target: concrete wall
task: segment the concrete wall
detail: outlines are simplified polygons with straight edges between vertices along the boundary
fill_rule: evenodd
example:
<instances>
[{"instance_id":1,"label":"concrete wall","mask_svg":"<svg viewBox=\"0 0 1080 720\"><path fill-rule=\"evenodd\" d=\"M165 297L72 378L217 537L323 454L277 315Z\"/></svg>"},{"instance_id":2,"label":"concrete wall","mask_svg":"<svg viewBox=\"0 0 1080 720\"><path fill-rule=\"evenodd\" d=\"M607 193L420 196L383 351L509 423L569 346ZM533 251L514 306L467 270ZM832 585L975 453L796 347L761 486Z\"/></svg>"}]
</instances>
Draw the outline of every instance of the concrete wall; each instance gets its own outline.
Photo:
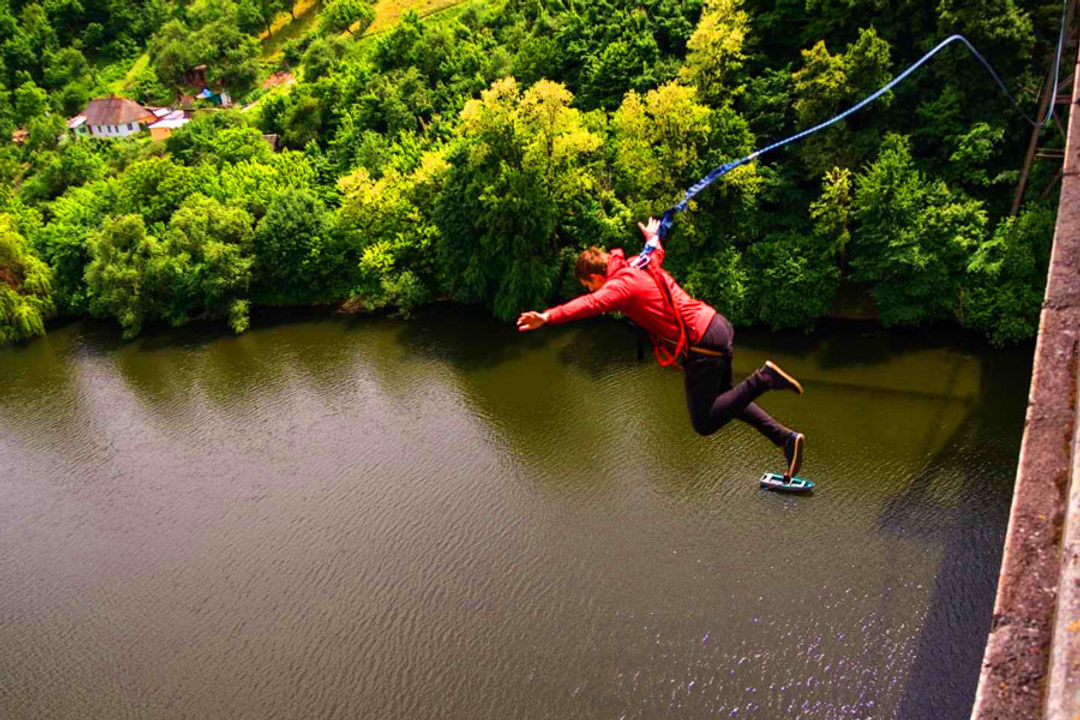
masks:
<instances>
[{"instance_id":1,"label":"concrete wall","mask_svg":"<svg viewBox=\"0 0 1080 720\"><path fill-rule=\"evenodd\" d=\"M1028 406L1010 518L991 628L972 715L972 720L1077 720L1080 716L1080 483L1072 480L1079 473L1077 380L1080 367L1080 111L1080 62L1074 68L1074 82L1063 178L1053 249L1034 360Z\"/></svg>"}]
</instances>

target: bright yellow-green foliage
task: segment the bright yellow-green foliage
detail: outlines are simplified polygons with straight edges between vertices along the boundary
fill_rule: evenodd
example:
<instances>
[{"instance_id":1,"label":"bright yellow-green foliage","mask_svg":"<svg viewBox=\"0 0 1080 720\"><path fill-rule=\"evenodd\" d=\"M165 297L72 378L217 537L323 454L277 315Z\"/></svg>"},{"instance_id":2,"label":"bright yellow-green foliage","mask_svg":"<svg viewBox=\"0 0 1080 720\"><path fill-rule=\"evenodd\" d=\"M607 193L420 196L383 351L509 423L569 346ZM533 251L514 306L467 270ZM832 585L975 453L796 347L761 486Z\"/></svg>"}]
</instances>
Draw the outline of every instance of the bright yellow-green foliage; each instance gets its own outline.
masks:
<instances>
[{"instance_id":1,"label":"bright yellow-green foliage","mask_svg":"<svg viewBox=\"0 0 1080 720\"><path fill-rule=\"evenodd\" d=\"M51 270L27 246L24 238L18 231L12 216L0 213L0 343L24 340L34 336L44 334L44 320L56 311L51 296Z\"/></svg>"},{"instance_id":2,"label":"bright yellow-green foliage","mask_svg":"<svg viewBox=\"0 0 1080 720\"><path fill-rule=\"evenodd\" d=\"M602 144L602 137L588 129L584 113L570 106L572 95L563 85L545 80L539 81L522 94L515 80L509 78L495 82L490 89L482 93L481 99L468 101L461 115L465 135L484 139L473 147L474 156L481 162L485 153L499 151L500 134L505 132L521 143L521 168L534 171L547 180L559 180L551 189L560 195L552 199L559 201L586 190L590 180L582 164L582 159L599 150Z\"/></svg>"},{"instance_id":3,"label":"bright yellow-green foliage","mask_svg":"<svg viewBox=\"0 0 1080 720\"><path fill-rule=\"evenodd\" d=\"M328 0L320 14L319 23L319 29L323 34L346 32L351 35L355 33L362 34L371 23L375 16L375 12L372 6L364 0Z\"/></svg>"},{"instance_id":4,"label":"bright yellow-green foliage","mask_svg":"<svg viewBox=\"0 0 1080 720\"><path fill-rule=\"evenodd\" d=\"M622 180L649 201L672 202L686 186L685 180L702 167L711 131L709 119L713 111L698 100L694 87L669 83L642 96L632 90L627 96L611 119L617 139L615 150L615 168Z\"/></svg>"},{"instance_id":5,"label":"bright yellow-green foliage","mask_svg":"<svg viewBox=\"0 0 1080 720\"><path fill-rule=\"evenodd\" d=\"M694 88L671 82L643 95L630 91L612 118L614 165L617 189L627 195L636 216L648 215L677 202L687 187L713 167L750 151L752 139L744 122L727 105L715 110L701 102ZM702 200L710 205L721 200L730 213L754 196L758 190L759 179L754 165L745 165L726 175ZM688 239L698 235L698 220L709 220L691 213L681 218L679 229ZM690 204L691 211L699 207L699 200Z\"/></svg>"},{"instance_id":6,"label":"bright yellow-green foliage","mask_svg":"<svg viewBox=\"0 0 1080 720\"><path fill-rule=\"evenodd\" d=\"M746 58L743 47L750 24L749 15L742 8L742 0L706 0L699 23L687 44L688 52L685 64L681 70L682 78L697 87L703 98L720 99L734 93L738 88L729 87L727 81L732 74L741 68Z\"/></svg>"},{"instance_id":7,"label":"bright yellow-green foliage","mask_svg":"<svg viewBox=\"0 0 1080 720\"><path fill-rule=\"evenodd\" d=\"M570 106L572 96L562 85L541 80L523 93L514 79L507 78L496 82L463 109L461 140L449 158L453 167L440 203L439 224L442 231L439 254L453 298L469 302L486 301L499 317L510 319L523 305L540 305L550 293L558 268L556 236L587 245L577 216L580 203L589 198L592 179L586 169L598 158L603 138L589 127L589 116Z\"/></svg>"},{"instance_id":8,"label":"bright yellow-green foliage","mask_svg":"<svg viewBox=\"0 0 1080 720\"><path fill-rule=\"evenodd\" d=\"M374 309L392 305L405 314L432 296L435 283L435 267L434 256L438 230L426 209L434 204L449 167L443 153L433 152L423 156L419 169L406 173L391 169L380 179L373 179L367 170L360 169L338 181L343 193L342 207L337 215L337 229L360 249L359 284L351 291L351 306L359 308Z\"/></svg>"},{"instance_id":9,"label":"bright yellow-green foliage","mask_svg":"<svg viewBox=\"0 0 1080 720\"><path fill-rule=\"evenodd\" d=\"M801 126L808 127L823 121L869 94L889 80L891 59L889 44L871 27L860 31L859 38L848 46L845 53L830 54L824 41L819 41L811 49L802 51L804 67L793 74L795 89L794 110ZM833 166L853 166L881 141L877 132L866 134L854 133L849 130L847 122L842 122L814 135L814 143L802 144L794 147L814 177L818 177ZM892 96L887 93L878 103L887 107Z\"/></svg>"},{"instance_id":10,"label":"bright yellow-green foliage","mask_svg":"<svg viewBox=\"0 0 1080 720\"><path fill-rule=\"evenodd\" d=\"M815 234L825 240L835 253L840 254L844 252L850 238L849 226L852 185L852 172L845 168L835 168L826 173L823 183L823 191L820 199L811 203L810 214L815 222Z\"/></svg>"}]
</instances>

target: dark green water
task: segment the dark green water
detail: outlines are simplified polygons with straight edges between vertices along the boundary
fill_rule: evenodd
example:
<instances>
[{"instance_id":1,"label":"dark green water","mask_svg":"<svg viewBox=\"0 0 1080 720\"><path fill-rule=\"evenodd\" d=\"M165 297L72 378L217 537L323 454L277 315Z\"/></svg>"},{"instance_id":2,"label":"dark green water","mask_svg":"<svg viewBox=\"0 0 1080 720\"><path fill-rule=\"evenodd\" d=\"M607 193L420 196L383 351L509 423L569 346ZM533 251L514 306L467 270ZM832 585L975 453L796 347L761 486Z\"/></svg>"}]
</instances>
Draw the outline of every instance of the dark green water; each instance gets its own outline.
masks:
<instances>
[{"instance_id":1,"label":"dark green water","mask_svg":"<svg viewBox=\"0 0 1080 720\"><path fill-rule=\"evenodd\" d=\"M761 405L809 437L804 475L820 483L813 497L792 497L758 490L759 472L780 467L778 453L746 426L730 426L708 439L691 432L678 373L635 361L633 342L621 325L608 321L521 335L478 314L440 309L414 321L317 319L265 325L237 338L204 330L170 331L125 345L108 325L71 324L23 347L0 350L0 715L5 718L813 718L960 718L968 715L989 623L1025 407L1031 349L998 353L939 335L835 332L812 338L740 332L735 373L742 376L771 356L805 382L807 395L769 394Z\"/></svg>"}]
</instances>

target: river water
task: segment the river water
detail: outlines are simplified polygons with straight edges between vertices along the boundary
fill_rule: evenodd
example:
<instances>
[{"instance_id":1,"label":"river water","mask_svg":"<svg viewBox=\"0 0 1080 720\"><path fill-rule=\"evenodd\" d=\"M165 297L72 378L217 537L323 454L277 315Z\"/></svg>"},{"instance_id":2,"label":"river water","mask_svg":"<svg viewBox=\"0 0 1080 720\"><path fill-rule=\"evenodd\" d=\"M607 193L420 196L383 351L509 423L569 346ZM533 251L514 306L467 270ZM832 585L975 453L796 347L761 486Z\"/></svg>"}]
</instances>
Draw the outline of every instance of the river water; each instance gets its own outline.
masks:
<instances>
[{"instance_id":1,"label":"river water","mask_svg":"<svg viewBox=\"0 0 1080 720\"><path fill-rule=\"evenodd\" d=\"M635 359L633 338L617 322L604 320L524 335L468 310L441 308L413 320L316 318L264 322L238 338L207 328L163 331L125 344L112 326L77 322L0 355L0 715L4 718L695 718L960 718L968 715L990 618L1025 408L1031 348L998 353L947 335L828 332L811 337L739 332L735 373L741 377L770 356L805 382L806 395L769 393L760 404L809 437L803 474L820 485L808 498L760 491L760 471L781 469L779 453L746 426L733 425L706 439L691 432L679 374Z\"/></svg>"}]
</instances>

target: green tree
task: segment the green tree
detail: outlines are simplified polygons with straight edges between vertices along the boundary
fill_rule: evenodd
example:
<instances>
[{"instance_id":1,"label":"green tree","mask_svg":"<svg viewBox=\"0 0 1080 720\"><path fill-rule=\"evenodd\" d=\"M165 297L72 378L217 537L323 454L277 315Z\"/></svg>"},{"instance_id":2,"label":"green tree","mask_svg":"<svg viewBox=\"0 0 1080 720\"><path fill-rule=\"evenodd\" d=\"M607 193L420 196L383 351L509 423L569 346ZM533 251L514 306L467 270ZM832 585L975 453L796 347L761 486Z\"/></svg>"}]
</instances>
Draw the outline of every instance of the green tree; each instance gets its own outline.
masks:
<instances>
[{"instance_id":1,"label":"green tree","mask_svg":"<svg viewBox=\"0 0 1080 720\"><path fill-rule=\"evenodd\" d=\"M980 122L975 124L965 133L955 138L955 149L948 158L949 162L944 166L948 171L948 177L955 182L976 187L985 187L1003 180L1002 176L991 178L987 169L987 165L994 155L995 146L1001 143L1004 137L1004 129L992 127L987 123Z\"/></svg>"},{"instance_id":2,"label":"green tree","mask_svg":"<svg viewBox=\"0 0 1080 720\"><path fill-rule=\"evenodd\" d=\"M153 36L148 45L148 52L151 64L161 84L167 88L173 88L177 86L186 72L213 55L213 50L208 38L198 33L192 33L181 19L173 19L167 23Z\"/></svg>"},{"instance_id":3,"label":"green tree","mask_svg":"<svg viewBox=\"0 0 1080 720\"><path fill-rule=\"evenodd\" d=\"M773 329L790 328L811 329L816 320L828 312L840 283L840 271L830 246L817 237L792 233L769 236L765 241L753 244L747 251L747 261L752 288L749 293L750 315Z\"/></svg>"},{"instance_id":4,"label":"green tree","mask_svg":"<svg viewBox=\"0 0 1080 720\"><path fill-rule=\"evenodd\" d=\"M68 83L55 94L55 101L62 113L66 116L71 116L76 114L87 105L90 99L91 85L88 79Z\"/></svg>"},{"instance_id":5,"label":"green tree","mask_svg":"<svg viewBox=\"0 0 1080 720\"><path fill-rule=\"evenodd\" d=\"M821 197L810 205L810 216L814 223L814 234L824 241L830 252L846 266L846 251L850 236L852 180L852 173L844 168L835 168L825 174Z\"/></svg>"},{"instance_id":6,"label":"green tree","mask_svg":"<svg viewBox=\"0 0 1080 720\"><path fill-rule=\"evenodd\" d=\"M659 47L651 34L644 33L618 39L608 44L588 60L581 78L581 102L584 107L612 109L618 106L625 93L629 90L644 91L658 84L661 79L657 66L660 56Z\"/></svg>"},{"instance_id":7,"label":"green tree","mask_svg":"<svg viewBox=\"0 0 1080 720\"><path fill-rule=\"evenodd\" d=\"M373 6L363 0L330 0L322 9L319 19L319 31L324 34L347 32L351 35L357 32L362 35L374 19L375 15Z\"/></svg>"},{"instance_id":8,"label":"green tree","mask_svg":"<svg viewBox=\"0 0 1080 720\"><path fill-rule=\"evenodd\" d=\"M27 138L24 147L28 152L50 151L56 149L62 136L66 130L66 124L63 118L54 114L48 115L39 115L31 118L26 124Z\"/></svg>"},{"instance_id":9,"label":"green tree","mask_svg":"<svg viewBox=\"0 0 1080 720\"><path fill-rule=\"evenodd\" d=\"M80 82L89 76L89 66L83 53L73 47L66 47L55 53L51 53L44 71L45 87L55 90L74 82Z\"/></svg>"},{"instance_id":10,"label":"green tree","mask_svg":"<svg viewBox=\"0 0 1080 720\"><path fill-rule=\"evenodd\" d=\"M52 270L54 278L54 296L59 312L64 315L78 315L88 311L88 294L84 277L85 269L89 259L89 239L101 226L104 219L114 204L109 185L102 181L71 189L47 205L51 220L32 236L34 245Z\"/></svg>"},{"instance_id":11,"label":"green tree","mask_svg":"<svg viewBox=\"0 0 1080 720\"><path fill-rule=\"evenodd\" d=\"M38 153L35 171L24 184L20 194L24 197L37 201L54 198L64 192L67 188L81 185L101 179L106 175L107 169L105 162L88 143L68 143L58 152ZM48 131L52 133L59 132L54 126Z\"/></svg>"},{"instance_id":12,"label":"green tree","mask_svg":"<svg viewBox=\"0 0 1080 720\"><path fill-rule=\"evenodd\" d=\"M449 165L440 153L431 153L425 157L419 168L408 174L393 170L375 180L363 168L342 179L343 196L342 205L335 218L336 230L347 244L357 249L360 257L357 283L350 291L350 306L369 310L390 306L407 315L418 305L429 300L437 287L435 251L440 233L432 213Z\"/></svg>"},{"instance_id":13,"label":"green tree","mask_svg":"<svg viewBox=\"0 0 1080 720\"><path fill-rule=\"evenodd\" d=\"M178 86L185 73L201 63L207 65L210 82L222 81L233 95L242 95L253 87L260 73L258 40L240 30L239 11L236 4L230 0L215 0L215 2L196 2L188 10L190 25L179 19L171 20L155 33L148 44L149 59L162 85L169 88Z\"/></svg>"},{"instance_id":14,"label":"green tree","mask_svg":"<svg viewBox=\"0 0 1080 720\"><path fill-rule=\"evenodd\" d=\"M56 312L52 297L51 276L48 266L35 255L19 232L13 219L8 213L0 214L0 344L24 340L45 333L44 321Z\"/></svg>"},{"instance_id":15,"label":"green tree","mask_svg":"<svg viewBox=\"0 0 1080 720\"><path fill-rule=\"evenodd\" d=\"M823 40L810 49L802 51L804 67L794 74L795 90L794 108L799 126L806 128L824 121L878 88L888 80L890 69L890 45L872 28L860 30L859 38L840 54L830 54ZM871 127L864 127L868 119L859 114L819 132L812 142L796 145L795 150L803 161L812 177L820 177L828 168L858 166L879 144L879 134ZM887 105L892 99L887 93L878 103Z\"/></svg>"},{"instance_id":16,"label":"green tree","mask_svg":"<svg viewBox=\"0 0 1080 720\"><path fill-rule=\"evenodd\" d=\"M44 115L48 109L49 105L46 91L37 86L32 80L28 80L14 90L14 119L20 125L24 125L33 119Z\"/></svg>"},{"instance_id":17,"label":"green tree","mask_svg":"<svg viewBox=\"0 0 1080 720\"><path fill-rule=\"evenodd\" d=\"M687 269L676 272L684 288L695 297L705 300L736 324L755 322L758 314L749 306L751 289L750 273L740 253L731 244L701 255Z\"/></svg>"},{"instance_id":18,"label":"green tree","mask_svg":"<svg viewBox=\"0 0 1080 720\"><path fill-rule=\"evenodd\" d=\"M1002 345L1032 338L1038 331L1039 317L1054 230L1054 214L1046 207L1027 208L1017 216L1003 219L990 238L980 244L967 265L962 308L964 324L984 331L994 345Z\"/></svg>"},{"instance_id":19,"label":"green tree","mask_svg":"<svg viewBox=\"0 0 1080 720\"><path fill-rule=\"evenodd\" d=\"M215 197L224 203L242 207L258 219L263 217L277 196L287 191L297 191L314 192L317 188L317 173L310 160L303 153L287 151L271 155L265 162L243 161L234 164L226 163L216 172L208 173L206 177L193 179L193 185L204 193ZM202 163L198 168L205 169L211 167Z\"/></svg>"},{"instance_id":20,"label":"green tree","mask_svg":"<svg viewBox=\"0 0 1080 720\"><path fill-rule=\"evenodd\" d=\"M288 3L283 0L240 0L237 4L237 14L239 27L246 32L253 34L261 30L265 30L268 36L272 36L272 24L277 15L285 10Z\"/></svg>"},{"instance_id":21,"label":"green tree","mask_svg":"<svg viewBox=\"0 0 1080 720\"><path fill-rule=\"evenodd\" d=\"M148 234L142 217L135 213L105 220L100 229L88 239L89 262L84 273L89 297L89 311L96 316L116 319L120 323L125 338L134 337L141 332L144 322L160 314L160 307L169 300L166 289L155 284L157 279L155 269L165 258L164 246L156 237Z\"/></svg>"},{"instance_id":22,"label":"green tree","mask_svg":"<svg viewBox=\"0 0 1080 720\"><path fill-rule=\"evenodd\" d=\"M257 226L254 238L256 293L260 301L272 304L299 305L338 299L344 296L351 281L345 249L329 230L327 210L312 192L300 190L287 190L275 195Z\"/></svg>"},{"instance_id":23,"label":"green tree","mask_svg":"<svg viewBox=\"0 0 1080 720\"><path fill-rule=\"evenodd\" d=\"M252 90L257 83L261 70L259 62L259 45L257 40L249 36L238 37L232 46L224 49L221 58L219 74L220 79L231 93L240 96Z\"/></svg>"},{"instance_id":24,"label":"green tree","mask_svg":"<svg viewBox=\"0 0 1080 720\"><path fill-rule=\"evenodd\" d=\"M318 98L310 94L303 93L285 110L283 118L284 141L291 148L302 148L319 136L323 122L323 107Z\"/></svg>"},{"instance_id":25,"label":"green tree","mask_svg":"<svg viewBox=\"0 0 1080 720\"><path fill-rule=\"evenodd\" d=\"M891 135L884 140L879 157L856 178L852 206L853 227L849 244L853 281L870 283L884 325L911 324L926 319L959 319L961 284L968 258L983 239L987 218L981 203L949 190L943 182L927 179L915 166L907 137Z\"/></svg>"},{"instance_id":26,"label":"green tree","mask_svg":"<svg viewBox=\"0 0 1080 720\"><path fill-rule=\"evenodd\" d=\"M228 163L234 164L247 160L266 161L272 153L270 146L263 140L261 131L249 124L246 116L237 110L197 114L190 122L175 131L166 141L166 148L173 157L189 166L196 165L201 162L210 162L218 166Z\"/></svg>"},{"instance_id":27,"label":"green tree","mask_svg":"<svg viewBox=\"0 0 1080 720\"><path fill-rule=\"evenodd\" d=\"M564 86L547 81L538 82L522 94L513 78L497 81L476 100L469 101L462 113L462 140L449 155L451 166L441 197L437 216L441 234L437 252L446 285L455 299L465 302L483 302L501 319L509 319L526 307L540 305L551 295L557 270L558 240L556 233L569 199L588 191L591 182L587 164L601 146L602 138L588 129L583 114L570 106L572 96Z\"/></svg>"},{"instance_id":28,"label":"green tree","mask_svg":"<svg viewBox=\"0 0 1080 720\"><path fill-rule=\"evenodd\" d=\"M253 219L244 209L227 207L214 199L197 194L186 199L170 220L164 239L164 260L153 270L162 275L157 284L168 289L168 304L164 311L165 319L174 325L184 324L194 316L227 317L231 328L236 332L243 332L249 325L248 289L251 282L253 259L252 255Z\"/></svg>"},{"instance_id":29,"label":"green tree","mask_svg":"<svg viewBox=\"0 0 1080 720\"><path fill-rule=\"evenodd\" d=\"M168 158L153 157L131 163L115 180L119 211L123 213L137 212L149 223L166 221L192 189L192 171Z\"/></svg>"},{"instance_id":30,"label":"green tree","mask_svg":"<svg viewBox=\"0 0 1080 720\"><path fill-rule=\"evenodd\" d=\"M642 96L634 92L628 93L611 120L612 138L610 142L616 192L625 198L638 218L655 215L679 201L688 187L716 166L749 153L752 148L753 138L744 119L728 105L713 110L699 101L695 88L669 83ZM692 258L730 244L745 233L754 216L759 182L755 166L745 165L727 174L691 203L688 211L680 215L669 244L669 261L677 271Z\"/></svg>"},{"instance_id":31,"label":"green tree","mask_svg":"<svg viewBox=\"0 0 1080 720\"><path fill-rule=\"evenodd\" d=\"M303 55L302 63L305 82L313 82L328 75L338 62L338 58L333 46L326 38L320 37L312 41Z\"/></svg>"}]
</instances>

